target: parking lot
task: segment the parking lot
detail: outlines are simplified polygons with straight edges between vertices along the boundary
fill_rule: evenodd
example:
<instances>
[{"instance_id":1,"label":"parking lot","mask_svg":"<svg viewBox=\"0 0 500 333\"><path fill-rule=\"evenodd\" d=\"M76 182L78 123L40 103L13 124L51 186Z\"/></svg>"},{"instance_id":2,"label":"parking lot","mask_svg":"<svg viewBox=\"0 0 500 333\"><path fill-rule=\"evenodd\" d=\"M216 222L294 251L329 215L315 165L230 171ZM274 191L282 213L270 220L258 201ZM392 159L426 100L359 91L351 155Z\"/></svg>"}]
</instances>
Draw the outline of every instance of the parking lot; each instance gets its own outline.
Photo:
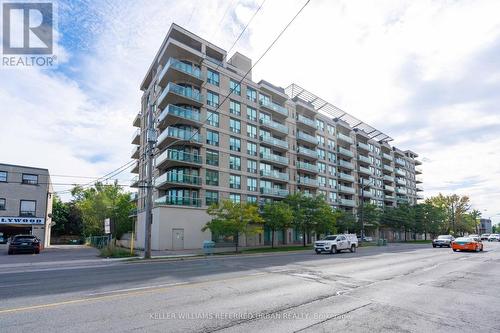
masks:
<instances>
[{"instance_id":1,"label":"parking lot","mask_svg":"<svg viewBox=\"0 0 500 333\"><path fill-rule=\"evenodd\" d=\"M97 259L98 251L94 248L81 245L54 245L41 251L40 254L23 254L7 255L8 244L0 244L0 265L11 264L29 264L45 262L51 262L74 261L82 260Z\"/></svg>"}]
</instances>

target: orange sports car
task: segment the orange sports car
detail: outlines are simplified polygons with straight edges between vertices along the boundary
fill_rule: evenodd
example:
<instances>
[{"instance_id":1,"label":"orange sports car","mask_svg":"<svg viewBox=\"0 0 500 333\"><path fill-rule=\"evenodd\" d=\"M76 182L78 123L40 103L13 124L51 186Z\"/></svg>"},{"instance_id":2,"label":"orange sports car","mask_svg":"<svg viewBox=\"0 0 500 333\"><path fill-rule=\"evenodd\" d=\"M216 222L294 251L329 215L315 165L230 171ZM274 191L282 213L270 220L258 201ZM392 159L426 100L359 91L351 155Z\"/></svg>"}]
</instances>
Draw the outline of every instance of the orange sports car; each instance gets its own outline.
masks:
<instances>
[{"instance_id":1,"label":"orange sports car","mask_svg":"<svg viewBox=\"0 0 500 333\"><path fill-rule=\"evenodd\" d=\"M461 237L454 240L451 245L453 251L477 251L475 252L483 251L483 245L481 241L477 238L467 237Z\"/></svg>"}]
</instances>

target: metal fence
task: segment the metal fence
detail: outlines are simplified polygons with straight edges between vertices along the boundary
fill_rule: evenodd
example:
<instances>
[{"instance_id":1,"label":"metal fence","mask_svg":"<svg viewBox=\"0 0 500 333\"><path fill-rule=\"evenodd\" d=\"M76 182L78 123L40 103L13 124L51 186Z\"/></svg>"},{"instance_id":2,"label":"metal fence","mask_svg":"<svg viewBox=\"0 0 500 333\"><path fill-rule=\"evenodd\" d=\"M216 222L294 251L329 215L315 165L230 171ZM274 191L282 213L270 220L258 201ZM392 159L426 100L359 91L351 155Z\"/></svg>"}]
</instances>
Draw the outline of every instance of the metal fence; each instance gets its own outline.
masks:
<instances>
[{"instance_id":1,"label":"metal fence","mask_svg":"<svg viewBox=\"0 0 500 333\"><path fill-rule=\"evenodd\" d=\"M107 246L111 241L111 239L110 235L106 235L102 236L91 236L86 238L86 244L97 248L103 248Z\"/></svg>"}]
</instances>

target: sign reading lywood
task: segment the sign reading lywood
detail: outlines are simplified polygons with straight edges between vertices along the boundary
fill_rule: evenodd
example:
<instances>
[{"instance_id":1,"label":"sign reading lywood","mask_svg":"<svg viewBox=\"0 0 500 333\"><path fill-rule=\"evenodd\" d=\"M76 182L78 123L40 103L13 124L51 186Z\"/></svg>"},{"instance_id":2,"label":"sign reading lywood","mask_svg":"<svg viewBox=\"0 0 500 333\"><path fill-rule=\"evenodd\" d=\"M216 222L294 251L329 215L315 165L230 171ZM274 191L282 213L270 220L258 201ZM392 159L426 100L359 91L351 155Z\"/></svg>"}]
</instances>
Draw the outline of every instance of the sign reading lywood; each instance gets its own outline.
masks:
<instances>
[{"instance_id":1,"label":"sign reading lywood","mask_svg":"<svg viewBox=\"0 0 500 333\"><path fill-rule=\"evenodd\" d=\"M39 225L43 225L44 223L44 218L24 217L0 217L0 224L22 224Z\"/></svg>"}]
</instances>

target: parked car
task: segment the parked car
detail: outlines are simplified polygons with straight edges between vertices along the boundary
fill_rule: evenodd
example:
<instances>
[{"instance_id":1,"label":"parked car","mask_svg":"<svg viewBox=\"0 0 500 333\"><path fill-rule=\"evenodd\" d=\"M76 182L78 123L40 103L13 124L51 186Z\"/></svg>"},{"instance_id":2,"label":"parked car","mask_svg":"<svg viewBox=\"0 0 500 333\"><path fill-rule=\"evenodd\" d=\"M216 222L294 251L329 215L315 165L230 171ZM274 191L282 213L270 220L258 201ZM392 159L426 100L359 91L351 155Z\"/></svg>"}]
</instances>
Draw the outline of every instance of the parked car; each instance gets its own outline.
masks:
<instances>
[{"instance_id":1,"label":"parked car","mask_svg":"<svg viewBox=\"0 0 500 333\"><path fill-rule=\"evenodd\" d=\"M479 238L481 237L477 234L472 234L467 237L475 238Z\"/></svg>"},{"instance_id":2,"label":"parked car","mask_svg":"<svg viewBox=\"0 0 500 333\"><path fill-rule=\"evenodd\" d=\"M490 234L489 238L488 236L488 240L489 242L496 241L500 241L500 235L498 234Z\"/></svg>"},{"instance_id":3,"label":"parked car","mask_svg":"<svg viewBox=\"0 0 500 333\"><path fill-rule=\"evenodd\" d=\"M358 237L354 234L340 234L338 235L331 235L327 236L323 239L315 242L314 245L314 249L317 254L324 252L328 252L333 254L339 252L343 250L350 250L350 252L355 252L358 245Z\"/></svg>"},{"instance_id":4,"label":"parked car","mask_svg":"<svg viewBox=\"0 0 500 333\"><path fill-rule=\"evenodd\" d=\"M451 247L451 243L453 242L454 238L452 235L440 235L435 239L433 239L432 244L433 247L435 248L439 246L440 247L446 246L447 247Z\"/></svg>"},{"instance_id":5,"label":"parked car","mask_svg":"<svg viewBox=\"0 0 500 333\"><path fill-rule=\"evenodd\" d=\"M361 236L356 236L358 240L359 243L359 241L368 242L373 242L373 237L368 236L364 236L361 240Z\"/></svg>"},{"instance_id":6,"label":"parked car","mask_svg":"<svg viewBox=\"0 0 500 333\"><path fill-rule=\"evenodd\" d=\"M475 252L483 251L483 244L480 240L479 238L464 237L460 237L451 242L451 246L454 252L455 251L477 251Z\"/></svg>"},{"instance_id":7,"label":"parked car","mask_svg":"<svg viewBox=\"0 0 500 333\"><path fill-rule=\"evenodd\" d=\"M490 235L489 233L486 233L481 235L481 240L488 240L488 239Z\"/></svg>"},{"instance_id":8,"label":"parked car","mask_svg":"<svg viewBox=\"0 0 500 333\"><path fill-rule=\"evenodd\" d=\"M15 253L27 252L36 254L40 254L41 245L41 241L36 236L30 235L17 235L12 237L9 243L8 252L9 256Z\"/></svg>"}]
</instances>

